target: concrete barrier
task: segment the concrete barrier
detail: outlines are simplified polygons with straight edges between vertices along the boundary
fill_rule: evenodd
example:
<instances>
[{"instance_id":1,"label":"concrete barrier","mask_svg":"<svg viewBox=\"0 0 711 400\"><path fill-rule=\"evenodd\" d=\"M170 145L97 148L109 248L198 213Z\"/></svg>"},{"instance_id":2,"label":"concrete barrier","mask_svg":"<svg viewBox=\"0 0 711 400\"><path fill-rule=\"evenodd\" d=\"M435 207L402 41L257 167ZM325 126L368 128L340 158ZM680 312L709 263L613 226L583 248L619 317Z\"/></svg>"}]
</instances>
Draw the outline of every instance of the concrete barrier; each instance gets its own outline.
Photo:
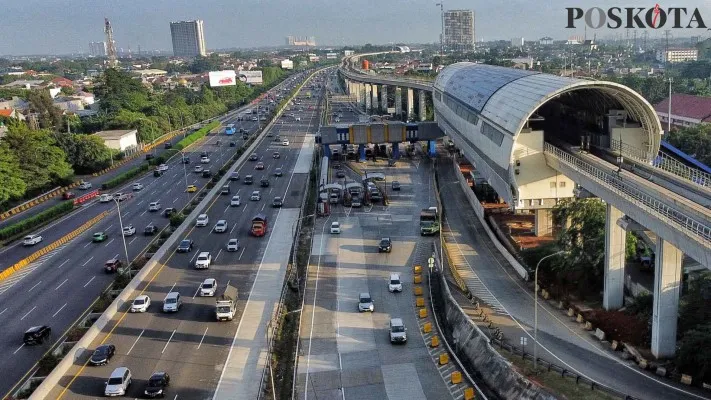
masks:
<instances>
[{"instance_id":1,"label":"concrete barrier","mask_svg":"<svg viewBox=\"0 0 711 400\"><path fill-rule=\"evenodd\" d=\"M173 249L176 242L182 238L185 231L209 203L216 197L237 167L245 163L247 157L253 153L282 112L276 113L274 118L262 131L259 136L228 170L224 175L185 219L183 223L177 228L143 268L134 277L78 342L35 390L29 400L42 400L57 386L62 378L71 368L75 362L82 362L86 355L92 351L88 348L122 308L127 312L124 306L130 303L134 293L145 279L159 266L164 266L159 261Z\"/></svg>"}]
</instances>

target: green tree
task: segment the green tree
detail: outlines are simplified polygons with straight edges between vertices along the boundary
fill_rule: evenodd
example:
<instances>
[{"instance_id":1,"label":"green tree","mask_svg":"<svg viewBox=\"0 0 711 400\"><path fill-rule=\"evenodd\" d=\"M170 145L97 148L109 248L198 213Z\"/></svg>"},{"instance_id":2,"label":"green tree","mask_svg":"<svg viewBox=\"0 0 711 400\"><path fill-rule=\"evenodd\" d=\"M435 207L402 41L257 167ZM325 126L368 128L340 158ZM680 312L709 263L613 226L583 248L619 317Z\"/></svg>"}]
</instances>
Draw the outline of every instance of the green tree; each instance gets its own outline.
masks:
<instances>
[{"instance_id":1,"label":"green tree","mask_svg":"<svg viewBox=\"0 0 711 400\"><path fill-rule=\"evenodd\" d=\"M26 185L22 178L19 162L7 144L2 140L0 140L0 206L10 200L20 198L24 195L26 189Z\"/></svg>"},{"instance_id":2,"label":"green tree","mask_svg":"<svg viewBox=\"0 0 711 400\"><path fill-rule=\"evenodd\" d=\"M189 69L192 73L201 73L220 70L222 65L222 61L217 54L213 54L208 57L196 57L192 63L190 64Z\"/></svg>"},{"instance_id":3,"label":"green tree","mask_svg":"<svg viewBox=\"0 0 711 400\"><path fill-rule=\"evenodd\" d=\"M711 320L711 272L705 272L689 280L688 289L681 299L679 310L679 332L684 332L695 328L700 324Z\"/></svg>"},{"instance_id":4,"label":"green tree","mask_svg":"<svg viewBox=\"0 0 711 400\"><path fill-rule=\"evenodd\" d=\"M61 87L60 92L64 95L69 96L75 94L75 92L74 88L66 86L62 86L64 87Z\"/></svg>"},{"instance_id":5,"label":"green tree","mask_svg":"<svg viewBox=\"0 0 711 400\"><path fill-rule=\"evenodd\" d=\"M30 110L38 115L39 124L41 129L61 129L63 120L62 115L62 111L58 108L54 106L53 100L47 91L30 91L28 95L28 100L30 103Z\"/></svg>"},{"instance_id":6,"label":"green tree","mask_svg":"<svg viewBox=\"0 0 711 400\"><path fill-rule=\"evenodd\" d=\"M74 134L62 134L57 137L58 144L65 152L69 161L72 165L77 173L90 173L98 171L109 166L111 162L111 151L104 143L102 139L94 135Z\"/></svg>"},{"instance_id":7,"label":"green tree","mask_svg":"<svg viewBox=\"0 0 711 400\"><path fill-rule=\"evenodd\" d=\"M665 138L669 143L695 158L706 165L711 165L711 125L707 124L702 124L697 126L674 130L668 135Z\"/></svg>"},{"instance_id":8,"label":"green tree","mask_svg":"<svg viewBox=\"0 0 711 400\"><path fill-rule=\"evenodd\" d=\"M676 358L677 369L681 372L691 375L695 381L699 381L708 382L711 378L711 323L706 323L699 325L694 329L684 333L682 339L678 342L679 349Z\"/></svg>"}]
</instances>

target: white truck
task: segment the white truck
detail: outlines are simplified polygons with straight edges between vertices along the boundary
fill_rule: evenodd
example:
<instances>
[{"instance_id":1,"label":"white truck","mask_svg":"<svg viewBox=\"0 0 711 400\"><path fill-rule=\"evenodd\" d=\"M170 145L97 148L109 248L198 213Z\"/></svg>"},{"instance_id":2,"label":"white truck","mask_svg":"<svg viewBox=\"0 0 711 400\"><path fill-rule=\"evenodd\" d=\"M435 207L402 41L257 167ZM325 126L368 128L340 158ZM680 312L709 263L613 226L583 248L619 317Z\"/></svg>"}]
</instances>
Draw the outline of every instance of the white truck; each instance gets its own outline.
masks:
<instances>
[{"instance_id":1,"label":"white truck","mask_svg":"<svg viewBox=\"0 0 711 400\"><path fill-rule=\"evenodd\" d=\"M222 320L232 321L236 312L238 293L237 288L227 284L221 295L216 298L216 317L217 321L224 321Z\"/></svg>"}]
</instances>

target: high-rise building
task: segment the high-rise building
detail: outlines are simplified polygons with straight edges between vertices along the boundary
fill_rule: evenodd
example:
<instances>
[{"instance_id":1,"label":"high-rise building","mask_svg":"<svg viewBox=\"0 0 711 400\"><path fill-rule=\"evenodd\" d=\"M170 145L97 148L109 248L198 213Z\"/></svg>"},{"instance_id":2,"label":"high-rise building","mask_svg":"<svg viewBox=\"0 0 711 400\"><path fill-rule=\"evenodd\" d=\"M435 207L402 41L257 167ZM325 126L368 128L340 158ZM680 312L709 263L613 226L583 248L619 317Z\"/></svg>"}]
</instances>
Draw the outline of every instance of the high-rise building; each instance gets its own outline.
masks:
<instances>
[{"instance_id":1,"label":"high-rise building","mask_svg":"<svg viewBox=\"0 0 711 400\"><path fill-rule=\"evenodd\" d=\"M170 23L174 57L187 57L206 56L206 49L203 24L203 20L196 20L192 21L183 21Z\"/></svg>"},{"instance_id":2,"label":"high-rise building","mask_svg":"<svg viewBox=\"0 0 711 400\"><path fill-rule=\"evenodd\" d=\"M475 35L474 14L474 10L448 10L444 12L444 44L445 50L452 51L466 51L473 50L475 45Z\"/></svg>"},{"instance_id":3,"label":"high-rise building","mask_svg":"<svg viewBox=\"0 0 711 400\"><path fill-rule=\"evenodd\" d=\"M107 49L106 42L90 42L89 45L89 52L92 57L105 57L107 54Z\"/></svg>"},{"instance_id":4,"label":"high-rise building","mask_svg":"<svg viewBox=\"0 0 711 400\"><path fill-rule=\"evenodd\" d=\"M285 42L287 46L315 47L316 43L315 36L304 37L292 36L287 36Z\"/></svg>"}]
</instances>

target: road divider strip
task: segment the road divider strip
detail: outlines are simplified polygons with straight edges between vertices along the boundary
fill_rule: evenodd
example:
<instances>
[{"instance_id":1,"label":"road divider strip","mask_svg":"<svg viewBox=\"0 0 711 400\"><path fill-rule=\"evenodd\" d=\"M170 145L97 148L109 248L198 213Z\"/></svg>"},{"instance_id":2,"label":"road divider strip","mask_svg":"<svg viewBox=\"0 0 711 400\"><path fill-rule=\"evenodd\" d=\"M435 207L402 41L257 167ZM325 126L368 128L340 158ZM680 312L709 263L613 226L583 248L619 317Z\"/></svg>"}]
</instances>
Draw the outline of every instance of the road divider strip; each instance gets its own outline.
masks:
<instances>
[{"instance_id":1,"label":"road divider strip","mask_svg":"<svg viewBox=\"0 0 711 400\"><path fill-rule=\"evenodd\" d=\"M3 281L26 267L39 258L67 243L87 230L102 219L108 215L111 211L104 211L83 224L79 227L66 235L45 247L33 253L29 256L13 265L0 272L0 281Z\"/></svg>"}]
</instances>

